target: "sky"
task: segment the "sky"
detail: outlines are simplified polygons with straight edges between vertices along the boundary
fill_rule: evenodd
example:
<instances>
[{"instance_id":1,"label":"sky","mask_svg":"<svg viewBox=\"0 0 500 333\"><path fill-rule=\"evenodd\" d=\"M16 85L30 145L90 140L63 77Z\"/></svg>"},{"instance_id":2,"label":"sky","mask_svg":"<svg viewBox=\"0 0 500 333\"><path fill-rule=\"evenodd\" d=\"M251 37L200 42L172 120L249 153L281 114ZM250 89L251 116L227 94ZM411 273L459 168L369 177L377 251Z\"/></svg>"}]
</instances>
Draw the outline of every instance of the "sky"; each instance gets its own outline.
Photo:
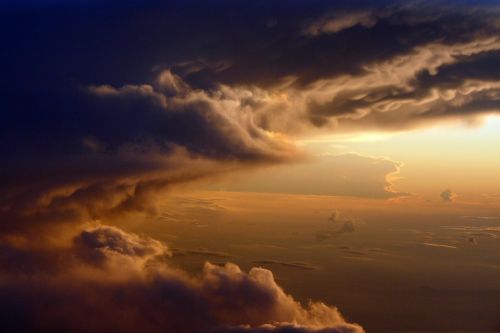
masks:
<instances>
[{"instance_id":1,"label":"sky","mask_svg":"<svg viewBox=\"0 0 500 333\"><path fill-rule=\"evenodd\" d=\"M0 2L0 90L0 331L25 332L329 333L486 333L499 331L500 261L500 6L497 1L462 1L188 0L182 1L4 0Z\"/></svg>"}]
</instances>

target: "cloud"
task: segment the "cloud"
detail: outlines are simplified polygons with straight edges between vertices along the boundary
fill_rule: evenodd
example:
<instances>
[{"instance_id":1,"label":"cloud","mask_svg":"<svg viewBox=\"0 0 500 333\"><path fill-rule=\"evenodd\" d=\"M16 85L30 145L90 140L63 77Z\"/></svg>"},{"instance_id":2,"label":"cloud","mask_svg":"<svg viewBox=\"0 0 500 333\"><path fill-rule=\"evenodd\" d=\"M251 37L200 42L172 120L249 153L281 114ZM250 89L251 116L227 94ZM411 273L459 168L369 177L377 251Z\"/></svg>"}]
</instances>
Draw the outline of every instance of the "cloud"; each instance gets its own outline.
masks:
<instances>
[{"instance_id":1,"label":"cloud","mask_svg":"<svg viewBox=\"0 0 500 333\"><path fill-rule=\"evenodd\" d=\"M471 236L467 236L466 238L466 242L470 244L475 245L478 243L477 238L478 237Z\"/></svg>"},{"instance_id":2,"label":"cloud","mask_svg":"<svg viewBox=\"0 0 500 333\"><path fill-rule=\"evenodd\" d=\"M233 184L229 181L222 186L226 189L240 191L293 193L320 195L347 196L384 199L409 196L409 193L399 191L394 188L393 183L396 180L403 163L380 157L366 156L354 153L347 154L316 156L313 160L287 165L282 165L278 168L266 168L250 174L244 179L238 179L237 183Z\"/></svg>"},{"instance_id":3,"label":"cloud","mask_svg":"<svg viewBox=\"0 0 500 333\"><path fill-rule=\"evenodd\" d=\"M500 216L462 216L463 220L464 219L475 221L500 221Z\"/></svg>"},{"instance_id":4,"label":"cloud","mask_svg":"<svg viewBox=\"0 0 500 333\"><path fill-rule=\"evenodd\" d=\"M411 50L380 62L365 65L362 73L357 75L346 75L318 80L297 92L290 89L287 95L293 96L290 104L295 106L296 112L286 111L292 119L287 122L293 122L293 116L299 119L308 118L310 125L327 131L333 128L343 131L350 131L370 128L390 130L395 128L420 126L433 122L454 117L466 117L499 110L499 81L489 79L486 72L483 77L468 77L468 73L460 72L459 68L466 58L469 62L476 62L478 68L484 60L482 54L500 51L500 44L498 38L489 36L454 44L435 42L415 47ZM286 130L279 115L274 115L265 125L277 130ZM306 131L307 127L303 124L302 128L298 127L291 130Z\"/></svg>"},{"instance_id":5,"label":"cloud","mask_svg":"<svg viewBox=\"0 0 500 333\"><path fill-rule=\"evenodd\" d=\"M498 111L500 92L499 78L490 70L497 65L500 46L497 34L488 32L475 34L458 40L432 40L413 45L402 51L383 58L356 64L360 67L354 72L317 77L304 86L296 82L302 78L298 72L276 79L275 84L265 89L260 84L215 85L223 94L252 111L255 125L272 132L283 133L290 136L323 134L330 131L344 132L364 130L398 130L420 126L453 118L468 118Z\"/></svg>"},{"instance_id":6,"label":"cloud","mask_svg":"<svg viewBox=\"0 0 500 333\"><path fill-rule=\"evenodd\" d=\"M355 26L360 26L370 28L374 26L377 22L377 17L375 13L368 11L362 11L358 12L336 13L322 18L309 25L306 29L305 33L314 36L322 34L329 34L336 33Z\"/></svg>"},{"instance_id":7,"label":"cloud","mask_svg":"<svg viewBox=\"0 0 500 333\"><path fill-rule=\"evenodd\" d=\"M335 210L330 216L327 220L333 223L337 223L340 219L340 212L337 210Z\"/></svg>"},{"instance_id":8,"label":"cloud","mask_svg":"<svg viewBox=\"0 0 500 333\"><path fill-rule=\"evenodd\" d=\"M213 251L203 248L199 248L197 249L172 249L173 251L174 256L185 255L197 255L205 257L210 257L227 258L231 257L231 255L227 253L215 251Z\"/></svg>"},{"instance_id":9,"label":"cloud","mask_svg":"<svg viewBox=\"0 0 500 333\"><path fill-rule=\"evenodd\" d=\"M458 196L458 195L449 189L447 189L442 192L441 192L440 196L442 200L442 201L447 202L454 202Z\"/></svg>"},{"instance_id":10,"label":"cloud","mask_svg":"<svg viewBox=\"0 0 500 333\"><path fill-rule=\"evenodd\" d=\"M291 268L295 268L301 270L316 270L320 269L316 266L306 262L291 262L287 261L271 260L257 260L259 261L255 261L252 263L259 265L280 265L284 267Z\"/></svg>"},{"instance_id":11,"label":"cloud","mask_svg":"<svg viewBox=\"0 0 500 333\"><path fill-rule=\"evenodd\" d=\"M170 255L170 253L164 244L148 237L141 237L135 234L127 233L118 228L110 226L98 226L84 230L74 238L75 251L87 262L100 265L109 263L111 257L116 256L129 259L134 263L143 263L157 256L164 255Z\"/></svg>"},{"instance_id":12,"label":"cloud","mask_svg":"<svg viewBox=\"0 0 500 333\"><path fill-rule=\"evenodd\" d=\"M244 89L251 97L257 123L266 129L293 134L313 134L319 132L364 130L369 129L398 130L420 126L453 118L468 118L499 111L499 95L498 76L490 69L497 66L500 47L497 27L489 20L484 21L475 15L480 12L489 17L485 9L477 8L468 12L462 7L451 8L444 6L402 6L384 10L350 11L333 11L333 19L319 19L309 26L314 30L331 22L333 31L342 30L362 23L380 20L380 25L366 24L367 31L350 32L349 37L333 36L316 36L310 40L302 41L290 54L301 54L301 58L312 59L316 53L322 53L322 58L331 60L326 64L320 59L310 61L306 67L314 73L305 73L298 60L283 59L283 63L296 65L268 86L265 92L256 92L264 86L261 82L243 82L238 79L238 89ZM383 56L364 59L356 59L356 63L343 64L358 57L346 51L341 58L334 50L365 46L355 54L365 54L367 50L383 49ZM376 39L390 30L394 35L406 31L389 45L384 45L382 39L379 44L370 45L369 38ZM345 71L328 72L338 64L342 64ZM281 64L267 64L266 69ZM328 43L337 47L331 51ZM427 35L430 31L434 32L432 37Z\"/></svg>"},{"instance_id":13,"label":"cloud","mask_svg":"<svg viewBox=\"0 0 500 333\"><path fill-rule=\"evenodd\" d=\"M457 247L455 246L443 244L433 243L422 243L422 245L435 248L453 249L457 249Z\"/></svg>"},{"instance_id":14,"label":"cloud","mask_svg":"<svg viewBox=\"0 0 500 333\"><path fill-rule=\"evenodd\" d=\"M334 328L321 328L307 327L299 325L293 325L287 324L283 325L279 324L280 325L265 325L258 327L254 327L254 328L246 326L231 327L213 330L206 332L209 333L346 333L357 332L358 328L354 327Z\"/></svg>"},{"instance_id":15,"label":"cloud","mask_svg":"<svg viewBox=\"0 0 500 333\"><path fill-rule=\"evenodd\" d=\"M8 96L36 94L35 84L40 81L57 88L76 78L83 85L109 85L116 88L146 82L167 95L181 94L192 88L215 91L221 85L253 92L260 89L269 92L265 106L255 107L259 125L267 129L285 131L329 125L350 129L354 127L378 127L394 129L402 119L409 128L431 120L427 118L455 115L453 111L467 109L471 114L498 111L498 99L475 93L465 98L476 101L486 99L489 103L460 104L463 96L451 103L450 96L458 92L465 80L498 82L498 75L491 69L498 67L498 43L494 41L498 34L498 6L448 3L410 3L394 1L377 4L351 4L326 2L312 6L306 1L297 1L294 6L280 5L279 15L272 10L273 4L226 4L224 10L207 17L205 13L212 10L212 4L200 3L195 6L171 3L160 4L148 1L143 5L148 14L148 25L141 24L144 18L136 11L126 6L117 12L115 2L102 7L88 4L88 20L81 19L79 11L63 13L46 9L46 15L52 19L40 29L27 11L4 10L3 18L5 32L11 26L21 29L18 22L30 22L24 29L37 31L38 37L26 41L26 49L15 43L13 51L5 54L3 64L22 62L23 66L4 66L3 85L10 88ZM113 25L102 17L101 10L118 15ZM27 48L39 56L39 61L28 61ZM79 36L78 47L67 37L71 36ZM268 21L279 22L272 30L265 25ZM236 18L233 22L223 22L226 15ZM134 27L134 35L126 32L131 23ZM433 94L446 96L432 102ZM39 40L47 41L40 52ZM59 94L68 94L67 89L57 89ZM236 31L240 32L237 39L232 34ZM78 18L81 25L73 26ZM94 49L102 50L97 56Z\"/></svg>"},{"instance_id":16,"label":"cloud","mask_svg":"<svg viewBox=\"0 0 500 333\"><path fill-rule=\"evenodd\" d=\"M333 223L334 225L339 226L340 226L337 231L337 233L352 232L355 230L355 226L356 220L350 217L342 216L338 210L336 210L329 216L328 221Z\"/></svg>"},{"instance_id":17,"label":"cloud","mask_svg":"<svg viewBox=\"0 0 500 333\"><path fill-rule=\"evenodd\" d=\"M206 263L200 275L194 277L168 264L168 250L163 244L150 238L128 233L116 227L97 225L81 230L69 244L60 247L52 258L55 269L50 274L40 271L28 276L15 271L3 270L0 279L1 310L11 314L1 318L0 323L4 329L18 332L59 330L77 332L102 332L106 331L129 332L176 332L225 331L227 327L238 327L253 330L275 328L279 333L286 327L309 332L364 332L359 325L347 323L336 308L320 303L312 302L305 306L296 301L275 282L272 272L262 268L252 268L247 274L234 264L227 263L223 267Z\"/></svg>"},{"instance_id":18,"label":"cloud","mask_svg":"<svg viewBox=\"0 0 500 333\"><path fill-rule=\"evenodd\" d=\"M331 238L346 233L351 233L355 231L357 227L356 226L360 222L352 217L342 216L339 211L335 210L330 216L327 220L333 224L333 226L326 230L318 231L316 234L316 240L323 241Z\"/></svg>"},{"instance_id":19,"label":"cloud","mask_svg":"<svg viewBox=\"0 0 500 333\"><path fill-rule=\"evenodd\" d=\"M13 120L0 147L2 154L10 156L0 172L1 193L0 198L1 216L17 221L2 227L21 228L25 223L51 221L104 219L128 212L154 213L153 196L172 187L247 168L288 161L301 156L292 144L283 138L261 128L254 122L252 112L241 103L242 96L236 96L230 91L207 91L192 89L177 76L167 70L159 75L157 88L150 84L127 85L117 88L108 85L94 86L74 93L72 107L68 108L59 96L45 96L49 101L39 100L41 109L23 110L26 114ZM45 118L38 123L26 123L23 119L35 117L38 112L45 112ZM27 131L29 126L36 126L36 131Z\"/></svg>"}]
</instances>

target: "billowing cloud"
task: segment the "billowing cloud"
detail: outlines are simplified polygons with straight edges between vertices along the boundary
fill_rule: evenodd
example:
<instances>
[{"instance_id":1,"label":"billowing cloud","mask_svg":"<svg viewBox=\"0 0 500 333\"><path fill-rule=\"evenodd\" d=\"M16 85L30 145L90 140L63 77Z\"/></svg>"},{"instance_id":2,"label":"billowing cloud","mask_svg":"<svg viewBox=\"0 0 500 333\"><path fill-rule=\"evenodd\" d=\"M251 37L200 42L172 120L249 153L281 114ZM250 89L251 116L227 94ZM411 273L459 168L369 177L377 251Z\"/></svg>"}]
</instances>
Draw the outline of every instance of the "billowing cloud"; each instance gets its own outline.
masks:
<instances>
[{"instance_id":1,"label":"billowing cloud","mask_svg":"<svg viewBox=\"0 0 500 333\"><path fill-rule=\"evenodd\" d=\"M133 262L140 264L144 264L144 262L156 256L170 254L164 244L156 240L147 237L143 237L133 234L127 233L118 228L109 226L99 226L90 228L84 230L74 238L75 252L86 261L99 265L108 264L111 258L116 256L129 259Z\"/></svg>"},{"instance_id":2,"label":"billowing cloud","mask_svg":"<svg viewBox=\"0 0 500 333\"><path fill-rule=\"evenodd\" d=\"M69 244L62 246L53 255L54 269L50 275L40 271L26 276L20 272L3 270L0 279L1 310L11 315L1 317L0 322L4 330L21 332L38 331L105 332L131 332L223 332L233 327L255 331L272 329L281 333L286 327L301 332L345 332L360 333L364 331L359 325L347 323L336 308L313 302L303 306L284 291L275 281L271 271L261 268L252 268L247 274L236 265L228 263L223 267L206 263L200 275L194 278L168 264L168 249L159 241L125 232L115 227L96 225L87 228L78 233Z\"/></svg>"},{"instance_id":3,"label":"billowing cloud","mask_svg":"<svg viewBox=\"0 0 500 333\"><path fill-rule=\"evenodd\" d=\"M128 85L118 88L106 85L94 86L76 93L72 107L54 102L51 109L24 110L26 117L35 117L34 113L46 112L45 119L36 124L24 123L24 116L14 120L4 134L6 138L1 144L2 154L11 154L0 172L1 193L0 198L1 214L17 223L4 223L4 227L20 227L23 222L35 218L40 224L44 220L78 220L101 219L129 211L147 212L153 210L151 196L173 186L249 167L286 161L298 156L296 149L282 138L257 126L250 111L241 101L242 97L236 97L221 90L213 92L192 89L178 77L167 71L160 74L157 88L150 85ZM35 125L36 131L24 131L25 127Z\"/></svg>"}]
</instances>

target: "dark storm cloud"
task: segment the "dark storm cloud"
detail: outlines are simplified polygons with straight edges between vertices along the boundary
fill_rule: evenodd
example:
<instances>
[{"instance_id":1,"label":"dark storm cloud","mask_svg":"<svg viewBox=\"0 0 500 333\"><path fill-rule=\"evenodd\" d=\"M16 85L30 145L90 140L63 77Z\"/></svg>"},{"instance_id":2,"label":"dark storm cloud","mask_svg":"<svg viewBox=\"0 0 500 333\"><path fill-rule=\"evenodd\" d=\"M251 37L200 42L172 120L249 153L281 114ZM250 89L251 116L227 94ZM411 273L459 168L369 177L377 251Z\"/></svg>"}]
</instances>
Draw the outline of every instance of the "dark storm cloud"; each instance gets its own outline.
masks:
<instances>
[{"instance_id":1,"label":"dark storm cloud","mask_svg":"<svg viewBox=\"0 0 500 333\"><path fill-rule=\"evenodd\" d=\"M494 33L494 26L488 22L495 19L495 12L479 6L473 7L452 3L416 5L385 1L368 3L364 1L296 1L284 3L280 1L213 1L157 2L110 1L106 4L81 6L39 6L28 10L4 9L3 25L9 32L7 41L12 45L3 57L22 66L6 67L5 82L14 80L25 86L27 80L34 84L44 84L48 81L77 80L86 84L107 84L119 85L142 82L154 66L175 66L189 74L188 78L194 82L210 85L214 82L274 85L284 77L295 76L304 84L341 74L354 74L363 72L364 66L410 51L415 46L442 41L450 44L470 40L482 35ZM334 29L318 28L316 33L308 34L312 27L343 27Z\"/></svg>"},{"instance_id":2,"label":"dark storm cloud","mask_svg":"<svg viewBox=\"0 0 500 333\"><path fill-rule=\"evenodd\" d=\"M2 5L0 29L6 47L0 58L1 73L0 86L5 97L1 102L0 134L3 154L23 155L24 163L32 163L36 154L57 156L83 150L113 149L128 144L153 143L167 149L165 142L186 147L189 151L217 158L230 156L240 159L262 158L262 150L247 146L236 129L241 118L227 119L215 110L213 96L224 93L221 86L243 93L232 100L249 109L251 121L243 126L247 136L260 140L262 129L288 133L305 132L316 129L389 128L409 127L448 117L459 117L497 111L499 102L499 83L496 68L500 46L498 38L498 7L486 2L471 5L443 1L432 4L407 4L400 2L295 1L285 4L279 1L205 2L110 1L102 4L76 1L63 5L45 4L13 6ZM109 88L105 98L95 98L84 91L89 87L100 88L103 93L108 84ZM178 101L190 87L205 94ZM165 113L160 110L172 108L178 111Z\"/></svg>"},{"instance_id":3,"label":"dark storm cloud","mask_svg":"<svg viewBox=\"0 0 500 333\"><path fill-rule=\"evenodd\" d=\"M9 96L9 108L1 125L2 140L0 147L3 156L8 157L0 172L1 193L0 198L1 214L5 217L2 227L7 228L9 219L17 221L9 226L16 228L26 221L60 220L93 219L128 211L149 211L152 194L177 184L190 182L251 166L285 161L298 156L292 146L256 125L247 109L239 103L239 96L231 90L207 91L193 88L169 71L163 71L152 84L128 85L117 88L106 85L81 88L70 95Z\"/></svg>"}]
</instances>

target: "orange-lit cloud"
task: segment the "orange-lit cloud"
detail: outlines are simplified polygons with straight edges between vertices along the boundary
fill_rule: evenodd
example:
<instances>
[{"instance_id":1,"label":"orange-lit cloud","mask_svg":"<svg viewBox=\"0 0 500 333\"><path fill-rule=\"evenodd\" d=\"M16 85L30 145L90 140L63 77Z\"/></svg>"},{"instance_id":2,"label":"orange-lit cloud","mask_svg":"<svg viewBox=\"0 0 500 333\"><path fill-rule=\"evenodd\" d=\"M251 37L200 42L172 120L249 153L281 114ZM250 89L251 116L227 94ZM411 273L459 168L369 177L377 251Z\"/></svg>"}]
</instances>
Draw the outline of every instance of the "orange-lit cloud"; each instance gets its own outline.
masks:
<instances>
[{"instance_id":1,"label":"orange-lit cloud","mask_svg":"<svg viewBox=\"0 0 500 333\"><path fill-rule=\"evenodd\" d=\"M107 331L132 332L205 332L247 331L252 332L261 330L276 332L345 332L360 333L364 332L360 326L346 322L337 309L320 302L312 302L304 306L285 293L275 281L271 271L256 267L245 273L236 265L228 263L224 267L206 263L199 277L192 277L168 264L168 251L165 245L155 240L128 233L114 227L98 225L85 229L75 236L73 243L52 254L54 265L51 273L41 270L29 275L22 271L21 255L16 270L2 272L0 281L1 309L12 314L0 320L3 329L10 331L56 330L86 332ZM31 320L25 321L16 320L22 316Z\"/></svg>"},{"instance_id":2,"label":"orange-lit cloud","mask_svg":"<svg viewBox=\"0 0 500 333\"><path fill-rule=\"evenodd\" d=\"M393 188L393 183L399 173L402 163L385 158L366 156L353 153L346 154L315 156L312 161L294 164L277 168L269 168L260 170L244 177L236 177L235 181L222 182L216 185L227 190L265 192L297 193L323 195L335 195L377 198L392 198L408 196L412 194L398 191Z\"/></svg>"}]
</instances>

